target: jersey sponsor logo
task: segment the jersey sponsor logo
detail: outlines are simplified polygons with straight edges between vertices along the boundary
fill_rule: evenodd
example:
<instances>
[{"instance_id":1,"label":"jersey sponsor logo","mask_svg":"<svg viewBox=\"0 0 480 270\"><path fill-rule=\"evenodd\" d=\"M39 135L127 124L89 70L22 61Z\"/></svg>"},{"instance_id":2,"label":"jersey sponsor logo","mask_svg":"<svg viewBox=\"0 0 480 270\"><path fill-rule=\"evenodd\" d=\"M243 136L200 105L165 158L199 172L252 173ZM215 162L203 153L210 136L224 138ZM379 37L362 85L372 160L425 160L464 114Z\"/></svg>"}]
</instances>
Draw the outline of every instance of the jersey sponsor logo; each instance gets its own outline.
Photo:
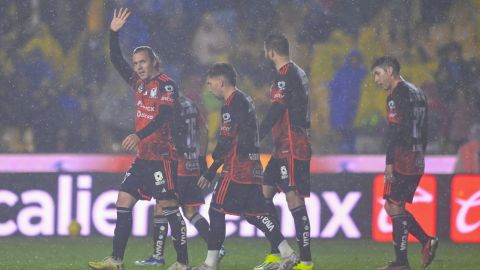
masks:
<instances>
[{"instance_id":1,"label":"jersey sponsor logo","mask_svg":"<svg viewBox=\"0 0 480 270\"><path fill-rule=\"evenodd\" d=\"M219 129L223 132L229 132L231 129L231 127L229 126L223 126Z\"/></svg>"},{"instance_id":2,"label":"jersey sponsor logo","mask_svg":"<svg viewBox=\"0 0 480 270\"><path fill-rule=\"evenodd\" d=\"M165 95L161 97L161 101L164 101L173 103L174 101L174 100L171 96Z\"/></svg>"},{"instance_id":3,"label":"jersey sponsor logo","mask_svg":"<svg viewBox=\"0 0 480 270\"><path fill-rule=\"evenodd\" d=\"M436 177L431 175L424 175L421 180L419 185L415 193L412 204L407 204L406 208L416 219L429 235L436 235L436 222L437 188ZM392 225L391 220L384 208L385 199L383 199L384 179L384 175L381 174L374 177L373 194L372 227L372 237L375 241L384 242L392 242ZM418 242L414 237L409 237L409 241Z\"/></svg>"},{"instance_id":4,"label":"jersey sponsor logo","mask_svg":"<svg viewBox=\"0 0 480 270\"><path fill-rule=\"evenodd\" d=\"M284 81L280 81L278 82L277 83L277 87L282 90L285 90L286 82Z\"/></svg>"},{"instance_id":5,"label":"jersey sponsor logo","mask_svg":"<svg viewBox=\"0 0 480 270\"><path fill-rule=\"evenodd\" d=\"M187 161L185 164L185 168L189 171L194 171L199 169L199 165L198 161L194 160L192 161Z\"/></svg>"},{"instance_id":6,"label":"jersey sponsor logo","mask_svg":"<svg viewBox=\"0 0 480 270\"><path fill-rule=\"evenodd\" d=\"M158 89L156 87L154 89L153 87L150 91L150 98L158 98L158 93L157 95Z\"/></svg>"},{"instance_id":7,"label":"jersey sponsor logo","mask_svg":"<svg viewBox=\"0 0 480 270\"><path fill-rule=\"evenodd\" d=\"M452 179L451 194L451 207L452 211L451 215L450 228L451 239L456 242L480 242L480 176L476 175L457 175Z\"/></svg>"},{"instance_id":8,"label":"jersey sponsor logo","mask_svg":"<svg viewBox=\"0 0 480 270\"><path fill-rule=\"evenodd\" d=\"M139 100L137 103L137 106L146 110L150 112L154 112L155 111L155 107L153 106L148 106L144 105L142 101Z\"/></svg>"},{"instance_id":9,"label":"jersey sponsor logo","mask_svg":"<svg viewBox=\"0 0 480 270\"><path fill-rule=\"evenodd\" d=\"M140 111L141 110L137 110L137 118L145 118L151 120L154 118L152 115L149 115L145 113Z\"/></svg>"},{"instance_id":10,"label":"jersey sponsor logo","mask_svg":"<svg viewBox=\"0 0 480 270\"><path fill-rule=\"evenodd\" d=\"M173 93L174 89L175 88L171 85L166 85L164 88L167 93Z\"/></svg>"}]
</instances>

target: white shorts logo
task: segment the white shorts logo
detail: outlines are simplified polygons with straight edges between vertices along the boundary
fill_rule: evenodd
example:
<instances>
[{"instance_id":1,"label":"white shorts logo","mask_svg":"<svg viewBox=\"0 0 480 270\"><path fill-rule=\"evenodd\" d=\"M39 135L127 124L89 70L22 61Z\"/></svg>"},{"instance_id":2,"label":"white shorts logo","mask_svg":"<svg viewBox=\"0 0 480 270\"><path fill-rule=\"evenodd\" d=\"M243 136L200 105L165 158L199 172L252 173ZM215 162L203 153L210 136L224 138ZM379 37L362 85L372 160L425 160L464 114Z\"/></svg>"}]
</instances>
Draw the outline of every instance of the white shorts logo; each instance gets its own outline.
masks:
<instances>
[{"instance_id":1,"label":"white shorts logo","mask_svg":"<svg viewBox=\"0 0 480 270\"><path fill-rule=\"evenodd\" d=\"M287 169L285 165L284 165L280 167L281 179L283 180L288 179L288 173Z\"/></svg>"},{"instance_id":2,"label":"white shorts logo","mask_svg":"<svg viewBox=\"0 0 480 270\"><path fill-rule=\"evenodd\" d=\"M157 185L157 186L165 184L164 178L162 172L160 171L158 171L154 173L155 181L155 185Z\"/></svg>"}]
</instances>

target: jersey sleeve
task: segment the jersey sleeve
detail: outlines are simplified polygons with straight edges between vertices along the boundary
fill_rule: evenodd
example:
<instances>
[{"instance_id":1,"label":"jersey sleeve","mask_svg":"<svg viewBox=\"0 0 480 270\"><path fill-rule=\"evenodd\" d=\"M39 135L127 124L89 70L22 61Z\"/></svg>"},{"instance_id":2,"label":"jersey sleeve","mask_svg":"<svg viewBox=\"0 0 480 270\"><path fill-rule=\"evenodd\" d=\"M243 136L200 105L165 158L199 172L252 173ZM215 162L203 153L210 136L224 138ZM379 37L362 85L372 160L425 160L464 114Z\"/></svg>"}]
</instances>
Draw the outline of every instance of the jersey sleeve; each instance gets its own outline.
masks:
<instances>
[{"instance_id":1,"label":"jersey sleeve","mask_svg":"<svg viewBox=\"0 0 480 270\"><path fill-rule=\"evenodd\" d=\"M395 148L399 144L402 139L402 136L406 127L408 119L409 101L408 91L399 91L403 89L398 89L393 93L388 101L387 108L387 117L388 123L386 135L386 164L389 165L394 163Z\"/></svg>"},{"instance_id":2,"label":"jersey sleeve","mask_svg":"<svg viewBox=\"0 0 480 270\"><path fill-rule=\"evenodd\" d=\"M178 89L176 85L173 81L167 81L163 82L160 85L159 94L160 92L159 101L160 106L167 106L173 108L174 108L178 98Z\"/></svg>"},{"instance_id":3,"label":"jersey sleeve","mask_svg":"<svg viewBox=\"0 0 480 270\"><path fill-rule=\"evenodd\" d=\"M121 76L129 85L133 86L136 80L137 76L136 74L127 62L123 57L119 43L119 32L110 31L110 39L109 43L110 49L110 58L112 63Z\"/></svg>"},{"instance_id":4,"label":"jersey sleeve","mask_svg":"<svg viewBox=\"0 0 480 270\"><path fill-rule=\"evenodd\" d=\"M289 81L287 76L285 75L277 75L277 77L272 86L271 93L271 99L272 103L278 103L278 104L286 106L287 105L287 101L289 88L291 83Z\"/></svg>"}]
</instances>

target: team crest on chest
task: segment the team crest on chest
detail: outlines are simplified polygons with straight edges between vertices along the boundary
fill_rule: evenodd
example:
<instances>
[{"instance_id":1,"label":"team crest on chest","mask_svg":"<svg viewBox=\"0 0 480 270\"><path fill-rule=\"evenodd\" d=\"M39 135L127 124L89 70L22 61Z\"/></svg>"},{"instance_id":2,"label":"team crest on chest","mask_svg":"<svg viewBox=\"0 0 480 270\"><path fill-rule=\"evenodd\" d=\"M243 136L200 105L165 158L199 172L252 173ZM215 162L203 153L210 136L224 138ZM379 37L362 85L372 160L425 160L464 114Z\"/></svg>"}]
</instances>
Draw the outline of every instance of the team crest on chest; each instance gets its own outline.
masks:
<instances>
[{"instance_id":1,"label":"team crest on chest","mask_svg":"<svg viewBox=\"0 0 480 270\"><path fill-rule=\"evenodd\" d=\"M157 98L158 96L157 91L158 93L158 89L155 87L156 88L152 88L150 91L150 98Z\"/></svg>"},{"instance_id":2,"label":"team crest on chest","mask_svg":"<svg viewBox=\"0 0 480 270\"><path fill-rule=\"evenodd\" d=\"M395 103L393 100L390 100L388 103L388 105L389 109L394 110L396 108Z\"/></svg>"},{"instance_id":3,"label":"team crest on chest","mask_svg":"<svg viewBox=\"0 0 480 270\"><path fill-rule=\"evenodd\" d=\"M139 93L143 92L144 88L144 83L143 82L139 84L137 88L137 90Z\"/></svg>"}]
</instances>

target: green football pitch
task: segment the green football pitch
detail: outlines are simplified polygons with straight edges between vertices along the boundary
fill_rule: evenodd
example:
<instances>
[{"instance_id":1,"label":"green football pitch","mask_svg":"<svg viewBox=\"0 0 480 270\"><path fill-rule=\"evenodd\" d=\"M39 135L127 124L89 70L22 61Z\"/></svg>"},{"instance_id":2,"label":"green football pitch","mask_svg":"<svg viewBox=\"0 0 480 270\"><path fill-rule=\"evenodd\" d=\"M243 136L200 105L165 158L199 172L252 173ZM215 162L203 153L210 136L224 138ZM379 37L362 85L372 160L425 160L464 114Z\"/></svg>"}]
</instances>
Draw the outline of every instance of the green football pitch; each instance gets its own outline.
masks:
<instances>
[{"instance_id":1,"label":"green football pitch","mask_svg":"<svg viewBox=\"0 0 480 270\"><path fill-rule=\"evenodd\" d=\"M111 252L112 242L110 238L100 237L79 238L75 239L58 237L52 238L43 238L9 237L0 239L0 269L10 270L19 269L43 269L47 270L60 269L88 269L87 262L91 260L100 260ZM339 269L375 269L384 264L393 257L393 250L390 243L378 243L368 240L312 240L312 252L316 270ZM261 262L269 247L265 239L249 239L227 238L225 244L227 255L220 264L220 270L246 270L253 269L253 266ZM480 244L457 244L445 241L440 243L436 259L428 269L480 269ZM139 267L134 265L134 260L146 258L151 252L151 238L131 238L127 247L125 259L126 269L167 269L170 264L174 262L175 256L171 241L167 241L167 248L166 252L167 266L159 267ZM206 254L206 246L200 238L195 238L188 241L190 260L193 266L203 262ZM409 257L412 269L420 269L420 248L418 243L409 243ZM290 238L289 242L296 247L294 240Z\"/></svg>"}]
</instances>

